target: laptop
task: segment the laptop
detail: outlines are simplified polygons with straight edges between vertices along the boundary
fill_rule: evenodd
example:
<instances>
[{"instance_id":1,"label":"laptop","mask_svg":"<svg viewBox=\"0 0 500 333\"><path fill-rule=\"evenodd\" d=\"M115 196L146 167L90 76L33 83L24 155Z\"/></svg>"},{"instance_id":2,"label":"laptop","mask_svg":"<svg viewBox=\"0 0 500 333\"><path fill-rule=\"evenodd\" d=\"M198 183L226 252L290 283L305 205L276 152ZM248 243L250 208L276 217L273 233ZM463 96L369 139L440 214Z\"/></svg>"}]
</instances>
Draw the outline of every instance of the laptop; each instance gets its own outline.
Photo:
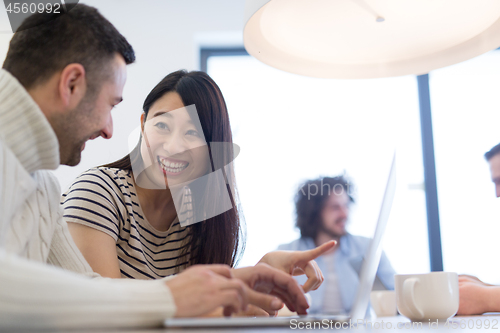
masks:
<instances>
[{"instance_id":1,"label":"laptop","mask_svg":"<svg viewBox=\"0 0 500 333\"><path fill-rule=\"evenodd\" d=\"M370 295L376 275L382 252L382 239L389 217L396 190L396 175L395 154L394 154L384 194L374 235L371 240L361 267L360 274L360 281L353 307L349 315L313 315L286 317L228 317L206 318L173 318L165 320L164 325L166 327L176 328L245 327L291 327L292 323L295 325L327 321L331 323L337 322L342 323L350 321L356 322L365 318L368 308Z\"/></svg>"}]
</instances>

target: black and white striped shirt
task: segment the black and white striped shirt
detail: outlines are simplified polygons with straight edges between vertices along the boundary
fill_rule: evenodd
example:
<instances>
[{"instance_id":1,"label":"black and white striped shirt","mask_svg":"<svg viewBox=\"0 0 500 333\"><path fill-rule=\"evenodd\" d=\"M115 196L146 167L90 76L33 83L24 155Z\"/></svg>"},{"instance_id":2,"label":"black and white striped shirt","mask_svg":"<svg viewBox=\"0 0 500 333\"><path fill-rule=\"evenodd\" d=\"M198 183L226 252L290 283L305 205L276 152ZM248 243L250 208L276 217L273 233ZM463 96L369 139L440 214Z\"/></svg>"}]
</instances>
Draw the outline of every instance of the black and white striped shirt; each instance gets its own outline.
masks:
<instances>
[{"instance_id":1,"label":"black and white striped shirt","mask_svg":"<svg viewBox=\"0 0 500 333\"><path fill-rule=\"evenodd\" d=\"M184 251L189 244L189 228L180 227L178 219L175 220L167 231L157 231L145 218L138 199L130 171L113 168L98 167L88 170L77 178L62 198L62 203L64 210L64 219L68 222L78 223L101 231L109 235L115 240L121 274L125 278L148 279L155 279L171 275L178 272L179 267L187 263L189 251ZM187 256L182 255L187 252Z\"/></svg>"}]
</instances>

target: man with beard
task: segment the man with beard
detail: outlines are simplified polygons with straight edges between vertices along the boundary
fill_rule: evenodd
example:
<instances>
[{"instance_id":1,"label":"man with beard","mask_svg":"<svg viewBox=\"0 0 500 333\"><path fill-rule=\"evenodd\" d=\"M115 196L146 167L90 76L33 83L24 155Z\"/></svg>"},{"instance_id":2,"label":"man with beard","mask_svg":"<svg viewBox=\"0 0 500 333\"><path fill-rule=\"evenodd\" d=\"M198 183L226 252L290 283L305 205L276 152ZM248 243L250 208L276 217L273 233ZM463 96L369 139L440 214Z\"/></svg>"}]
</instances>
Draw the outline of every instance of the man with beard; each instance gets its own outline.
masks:
<instances>
[{"instance_id":1,"label":"man with beard","mask_svg":"<svg viewBox=\"0 0 500 333\"><path fill-rule=\"evenodd\" d=\"M350 205L355 202L351 195L353 187L344 176L328 177L307 181L300 186L295 198L297 220L295 225L300 229L301 237L291 243L279 246L278 250L308 250L332 240L337 241L337 246L315 260L325 276L325 281L318 289L309 293L312 300L309 311L311 313L338 314L346 314L350 312L355 298L359 282L359 273L363 258L369 245L370 239L348 233L345 228L349 218ZM395 272L385 254L383 252L377 274L374 289L394 289L394 277ZM300 283L303 277L297 277Z\"/></svg>"},{"instance_id":2,"label":"man with beard","mask_svg":"<svg viewBox=\"0 0 500 333\"><path fill-rule=\"evenodd\" d=\"M86 141L100 137L110 139L113 131L111 109L122 100L122 93L126 78L126 65L135 62L134 50L123 36L95 8L78 4L65 13L37 13L27 18L12 38L0 77L0 331L33 329L38 330L53 330L104 327L145 327L160 326L165 318L201 316L222 306L225 316L246 309L248 304L254 304L272 313L284 304L270 293L279 295L285 302L304 315L308 306L302 290L294 279L286 273L263 264L234 270L226 265L199 265L191 267L171 278L152 281L88 278L95 275L73 241L61 214L59 185L50 172L61 164L77 166ZM261 293L250 288L260 288Z\"/></svg>"}]
</instances>

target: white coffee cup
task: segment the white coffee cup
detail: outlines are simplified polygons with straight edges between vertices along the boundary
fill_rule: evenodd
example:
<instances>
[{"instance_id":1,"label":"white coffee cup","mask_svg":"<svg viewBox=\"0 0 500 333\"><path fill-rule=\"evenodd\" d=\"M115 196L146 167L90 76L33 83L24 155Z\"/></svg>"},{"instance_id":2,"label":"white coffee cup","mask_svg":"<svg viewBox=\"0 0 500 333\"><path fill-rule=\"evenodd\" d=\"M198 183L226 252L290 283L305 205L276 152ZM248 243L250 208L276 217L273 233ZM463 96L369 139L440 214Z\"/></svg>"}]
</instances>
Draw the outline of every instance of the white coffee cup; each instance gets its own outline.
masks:
<instances>
[{"instance_id":1,"label":"white coffee cup","mask_svg":"<svg viewBox=\"0 0 500 333\"><path fill-rule=\"evenodd\" d=\"M433 272L425 274L395 275L395 286L397 307L400 313L413 321L438 321L445 320L457 313L459 305L459 300L458 277L457 273L447 272Z\"/></svg>"},{"instance_id":2,"label":"white coffee cup","mask_svg":"<svg viewBox=\"0 0 500 333\"><path fill-rule=\"evenodd\" d=\"M372 291L370 295L370 301L373 308L377 317L395 316L397 315L396 296L395 291L391 290L380 290L378 291Z\"/></svg>"}]
</instances>

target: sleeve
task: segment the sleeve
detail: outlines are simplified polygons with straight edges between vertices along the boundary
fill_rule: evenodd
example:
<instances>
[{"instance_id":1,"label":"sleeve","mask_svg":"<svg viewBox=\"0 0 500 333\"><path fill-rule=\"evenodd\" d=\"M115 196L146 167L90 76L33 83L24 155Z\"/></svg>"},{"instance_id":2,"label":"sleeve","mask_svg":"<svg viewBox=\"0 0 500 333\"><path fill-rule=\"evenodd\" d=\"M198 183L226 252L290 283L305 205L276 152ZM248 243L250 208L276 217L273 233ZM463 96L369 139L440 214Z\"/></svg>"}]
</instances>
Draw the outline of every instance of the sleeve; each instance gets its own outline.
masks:
<instances>
[{"instance_id":1,"label":"sleeve","mask_svg":"<svg viewBox=\"0 0 500 333\"><path fill-rule=\"evenodd\" d=\"M386 252L382 252L380 262L377 273L377 276L385 287L386 289L390 290L394 290L394 276L396 273L391 264L388 258L385 253Z\"/></svg>"},{"instance_id":2,"label":"sleeve","mask_svg":"<svg viewBox=\"0 0 500 333\"><path fill-rule=\"evenodd\" d=\"M123 216L120 210L120 206L124 206L123 200L120 196L121 192L114 182L109 178L104 170L96 168L87 171L81 175L75 180L66 193L63 194L61 203L64 211L63 218L66 222L77 223L99 230L107 234L117 242L121 223L123 223Z\"/></svg>"},{"instance_id":3,"label":"sleeve","mask_svg":"<svg viewBox=\"0 0 500 333\"><path fill-rule=\"evenodd\" d=\"M292 251L298 251L300 239L299 239L290 243L284 244L279 245L277 249L275 250Z\"/></svg>"},{"instance_id":4,"label":"sleeve","mask_svg":"<svg viewBox=\"0 0 500 333\"><path fill-rule=\"evenodd\" d=\"M289 248L288 244L281 244L281 246L280 244L276 250L280 251L285 250L289 250Z\"/></svg>"},{"instance_id":5,"label":"sleeve","mask_svg":"<svg viewBox=\"0 0 500 333\"><path fill-rule=\"evenodd\" d=\"M59 201L60 191L59 183L55 177L50 171L43 170L32 174L38 185L38 192L43 199L39 199L39 205L45 207L49 212L50 219L40 219L40 224L46 224L39 227L43 230L51 230L50 243L46 257L46 262L52 265L77 273L93 277L98 276L92 269L83 256L74 242L72 237L69 232L67 224L62 217L62 209Z\"/></svg>"},{"instance_id":6,"label":"sleeve","mask_svg":"<svg viewBox=\"0 0 500 333\"><path fill-rule=\"evenodd\" d=\"M18 160L14 155L4 144L0 137L0 247L5 246L7 234L11 227L11 222L15 215L20 209L22 204L29 195L36 190L36 184L31 179L29 175L19 164Z\"/></svg>"},{"instance_id":7,"label":"sleeve","mask_svg":"<svg viewBox=\"0 0 500 333\"><path fill-rule=\"evenodd\" d=\"M57 268L24 259L7 253L0 249L0 317L0 331L34 329L38 330L49 329L101 328L154 327L161 326L165 319L173 316L176 310L174 299L163 279L146 281L122 279L109 279L101 278L93 279Z\"/></svg>"},{"instance_id":8,"label":"sleeve","mask_svg":"<svg viewBox=\"0 0 500 333\"><path fill-rule=\"evenodd\" d=\"M92 277L96 277L100 275L95 273L85 259L74 242L72 237L68 229L67 223L61 218L57 223L52 240L49 255L47 259L47 263L70 271Z\"/></svg>"}]
</instances>

